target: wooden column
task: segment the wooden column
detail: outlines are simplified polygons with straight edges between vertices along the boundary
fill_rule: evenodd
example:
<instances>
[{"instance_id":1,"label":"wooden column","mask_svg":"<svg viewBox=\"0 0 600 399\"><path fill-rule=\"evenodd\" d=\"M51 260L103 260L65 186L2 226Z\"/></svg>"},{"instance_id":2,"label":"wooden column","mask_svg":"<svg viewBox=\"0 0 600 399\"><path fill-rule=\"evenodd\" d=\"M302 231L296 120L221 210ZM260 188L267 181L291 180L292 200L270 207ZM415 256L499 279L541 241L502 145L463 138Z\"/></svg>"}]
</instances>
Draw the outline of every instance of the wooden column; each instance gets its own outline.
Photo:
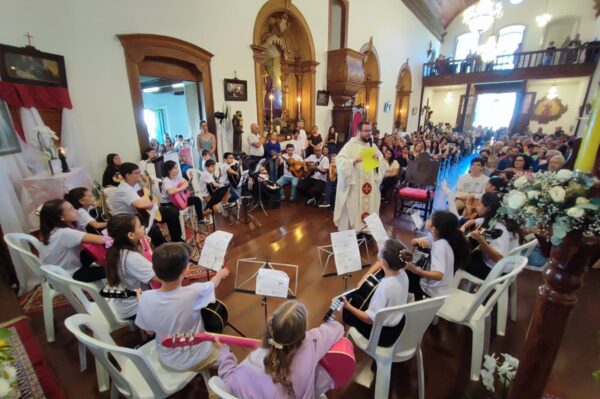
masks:
<instances>
[{"instance_id":1,"label":"wooden column","mask_svg":"<svg viewBox=\"0 0 600 399\"><path fill-rule=\"evenodd\" d=\"M459 131L463 131L465 123L466 115L468 109L469 99L470 101L471 83L467 84L467 85L462 106L461 114L460 123L458 127Z\"/></svg>"}]
</instances>

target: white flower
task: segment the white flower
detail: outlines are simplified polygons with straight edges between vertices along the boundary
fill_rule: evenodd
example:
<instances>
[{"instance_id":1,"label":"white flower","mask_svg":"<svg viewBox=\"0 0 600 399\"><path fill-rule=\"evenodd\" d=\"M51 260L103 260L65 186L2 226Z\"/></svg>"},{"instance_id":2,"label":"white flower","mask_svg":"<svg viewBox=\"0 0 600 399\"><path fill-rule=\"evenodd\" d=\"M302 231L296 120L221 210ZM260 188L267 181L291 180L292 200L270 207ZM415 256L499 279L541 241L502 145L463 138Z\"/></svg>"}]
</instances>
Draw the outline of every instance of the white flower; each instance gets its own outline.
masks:
<instances>
[{"instance_id":1,"label":"white flower","mask_svg":"<svg viewBox=\"0 0 600 399\"><path fill-rule=\"evenodd\" d=\"M519 359L510 355L506 353L501 354L504 358L504 363L508 363L508 364L516 369L519 365Z\"/></svg>"},{"instance_id":2,"label":"white flower","mask_svg":"<svg viewBox=\"0 0 600 399\"><path fill-rule=\"evenodd\" d=\"M493 371L482 370L481 369L480 374L482 378L482 382L488 391L495 392L495 388L494 384L495 380Z\"/></svg>"},{"instance_id":3,"label":"white flower","mask_svg":"<svg viewBox=\"0 0 600 399\"><path fill-rule=\"evenodd\" d=\"M560 169L556 174L557 179L562 182L565 182L571 179L573 175L573 173L571 170L565 169Z\"/></svg>"},{"instance_id":4,"label":"white flower","mask_svg":"<svg viewBox=\"0 0 600 399\"><path fill-rule=\"evenodd\" d=\"M527 199L524 193L519 191L514 190L509 193L509 195L507 201L509 207L516 210L520 208L525 204Z\"/></svg>"},{"instance_id":5,"label":"white flower","mask_svg":"<svg viewBox=\"0 0 600 399\"><path fill-rule=\"evenodd\" d=\"M509 363L505 362L498 368L498 375L499 375L502 382L506 385L510 383L514 378L516 374L516 370Z\"/></svg>"},{"instance_id":6,"label":"white flower","mask_svg":"<svg viewBox=\"0 0 600 399\"><path fill-rule=\"evenodd\" d=\"M583 197L578 197L576 200L576 204L579 205L584 205L589 203L590 202L587 198Z\"/></svg>"},{"instance_id":7,"label":"white flower","mask_svg":"<svg viewBox=\"0 0 600 399\"><path fill-rule=\"evenodd\" d=\"M495 369L497 365L497 360L493 355L491 356L486 354L484 357L483 367L487 370L493 372Z\"/></svg>"},{"instance_id":8,"label":"white flower","mask_svg":"<svg viewBox=\"0 0 600 399\"><path fill-rule=\"evenodd\" d=\"M539 198L540 192L535 190L534 190L527 192L527 196L530 200L534 200Z\"/></svg>"},{"instance_id":9,"label":"white flower","mask_svg":"<svg viewBox=\"0 0 600 399\"><path fill-rule=\"evenodd\" d=\"M12 390L12 388L8 381L4 379L0 379L0 398L3 398L9 395L9 394Z\"/></svg>"},{"instance_id":10,"label":"white flower","mask_svg":"<svg viewBox=\"0 0 600 399\"><path fill-rule=\"evenodd\" d=\"M574 207L570 207L566 212L568 216L575 218L579 218L583 217L585 212L584 209Z\"/></svg>"},{"instance_id":11,"label":"white flower","mask_svg":"<svg viewBox=\"0 0 600 399\"><path fill-rule=\"evenodd\" d=\"M526 175L522 175L517 179L515 180L514 185L515 188L521 188L525 186L528 182L528 178Z\"/></svg>"},{"instance_id":12,"label":"white flower","mask_svg":"<svg viewBox=\"0 0 600 399\"><path fill-rule=\"evenodd\" d=\"M7 366L4 366L2 371L4 372L9 383L11 384L15 382L17 378L17 371L14 367L10 365L5 365Z\"/></svg>"},{"instance_id":13,"label":"white flower","mask_svg":"<svg viewBox=\"0 0 600 399\"><path fill-rule=\"evenodd\" d=\"M559 186L554 186L556 187L552 187L549 191L549 193L553 201L559 203L564 201L566 193L564 189L563 188Z\"/></svg>"}]
</instances>

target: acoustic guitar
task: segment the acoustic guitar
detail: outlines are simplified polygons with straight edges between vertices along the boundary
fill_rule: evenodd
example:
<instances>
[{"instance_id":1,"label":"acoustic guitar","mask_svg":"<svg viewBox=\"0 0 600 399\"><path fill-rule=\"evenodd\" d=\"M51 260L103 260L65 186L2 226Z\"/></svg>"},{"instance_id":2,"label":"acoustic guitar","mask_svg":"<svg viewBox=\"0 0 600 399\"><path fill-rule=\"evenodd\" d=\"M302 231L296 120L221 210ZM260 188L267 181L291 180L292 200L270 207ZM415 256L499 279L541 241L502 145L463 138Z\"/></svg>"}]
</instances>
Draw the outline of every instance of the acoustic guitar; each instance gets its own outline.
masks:
<instances>
[{"instance_id":1,"label":"acoustic guitar","mask_svg":"<svg viewBox=\"0 0 600 399\"><path fill-rule=\"evenodd\" d=\"M291 158L283 158L285 161L287 165L288 169L293 176L299 178L304 177L304 162L295 159L290 157Z\"/></svg>"},{"instance_id":2,"label":"acoustic guitar","mask_svg":"<svg viewBox=\"0 0 600 399\"><path fill-rule=\"evenodd\" d=\"M174 194L170 195L170 199L173 204L177 209L182 210L186 209L188 205L187 202L190 196L190 192L186 189L187 190L180 191ZM187 182L183 181L177 185L177 188L179 188L185 184Z\"/></svg>"},{"instance_id":3,"label":"acoustic guitar","mask_svg":"<svg viewBox=\"0 0 600 399\"><path fill-rule=\"evenodd\" d=\"M154 180L146 173L145 174L148 179L148 184L142 188L140 195L142 199L148 200L153 203L156 207L160 206L159 200L154 194L153 196L152 188L154 184ZM150 217L150 210L145 209L140 211L138 208L138 212L141 212L143 217ZM154 219L158 222L162 222L162 216L159 210L157 210L156 214Z\"/></svg>"}]
</instances>

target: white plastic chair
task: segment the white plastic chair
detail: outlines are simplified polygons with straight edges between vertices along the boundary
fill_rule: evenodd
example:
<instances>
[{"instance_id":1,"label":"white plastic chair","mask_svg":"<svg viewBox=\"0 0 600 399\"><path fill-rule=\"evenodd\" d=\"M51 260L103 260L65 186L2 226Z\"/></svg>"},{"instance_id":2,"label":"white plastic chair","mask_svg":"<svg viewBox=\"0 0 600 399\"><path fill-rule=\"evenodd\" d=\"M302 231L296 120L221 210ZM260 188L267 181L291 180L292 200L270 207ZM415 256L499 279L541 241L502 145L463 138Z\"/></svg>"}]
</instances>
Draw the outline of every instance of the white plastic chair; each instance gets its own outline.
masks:
<instances>
[{"instance_id":1,"label":"white plastic chair","mask_svg":"<svg viewBox=\"0 0 600 399\"><path fill-rule=\"evenodd\" d=\"M215 394L222 399L239 399L232 394L229 389L225 383L221 378L217 376L212 376L208 381L208 385L211 391Z\"/></svg>"},{"instance_id":2,"label":"white plastic chair","mask_svg":"<svg viewBox=\"0 0 600 399\"><path fill-rule=\"evenodd\" d=\"M63 294L78 313L88 314L100 323L105 324L110 332L114 331L123 327L131 326L133 322L118 318L113 310L105 299L100 295L98 286L94 284L82 282L73 279L65 270L58 266L52 265L44 265L41 267L47 279L57 291ZM99 391L102 392L108 389L108 382L106 374L101 367L96 366ZM86 361L85 348L79 346L80 354L81 370L87 369ZM91 296L92 300L91 302L87 295Z\"/></svg>"},{"instance_id":3,"label":"white plastic chair","mask_svg":"<svg viewBox=\"0 0 600 399\"><path fill-rule=\"evenodd\" d=\"M106 206L105 212L106 211L111 212L112 210L112 201L114 197L117 187L107 187L102 189L103 201Z\"/></svg>"},{"instance_id":4,"label":"white plastic chair","mask_svg":"<svg viewBox=\"0 0 600 399\"><path fill-rule=\"evenodd\" d=\"M117 399L120 394L129 397L138 399L153 398L165 398L183 389L197 374L196 372L183 372L171 371L164 368L159 361L156 349L156 344L153 340L137 349L133 349L117 346L112 338L106 325L86 314L78 314L68 317L65 321L66 328L82 343L89 349L103 368L107 370L112 380L111 391L111 399ZM210 374L206 371L202 371L201 374L206 384ZM93 336L83 331L82 326L92 331ZM114 364L109 358L109 354L114 360Z\"/></svg>"},{"instance_id":5,"label":"white plastic chair","mask_svg":"<svg viewBox=\"0 0 600 399\"><path fill-rule=\"evenodd\" d=\"M349 335L358 346L376 361L377 367L375 391L375 398L388 398L389 393L390 377L392 363L407 361L416 355L417 359L418 387L418 399L424 399L424 377L423 360L420 345L422 337L438 311L447 297L442 296L383 309L377 312L369 339L367 339L353 327L349 329ZM392 347L379 347L378 344L383 325L383 320L389 315L403 311L405 319L405 325L399 337Z\"/></svg>"},{"instance_id":6,"label":"white plastic chair","mask_svg":"<svg viewBox=\"0 0 600 399\"><path fill-rule=\"evenodd\" d=\"M527 258L520 256L510 256L502 259L495 264L488 276L483 282L476 293L472 293L460 290L457 285L464 279L480 284L481 280L477 279L468 273L462 270L457 271L454 278L454 289L438 312L438 316L448 321L467 326L472 330L472 343L471 366L470 374L473 381L478 381L483 354L488 352L490 333L490 315L500 296L508 287L512 280L520 273L527 263ZM505 268L512 271L506 274L502 275Z\"/></svg>"},{"instance_id":7,"label":"white plastic chair","mask_svg":"<svg viewBox=\"0 0 600 399\"><path fill-rule=\"evenodd\" d=\"M42 288L44 324L48 342L54 342L55 338L54 322L53 317L53 299L59 294L46 279L41 269L42 263L38 256L32 252L31 247L39 251L41 244L39 240L29 234L19 233L8 233L4 235L4 239L9 248L15 252L27 266L30 271L37 277L37 281L41 284ZM16 272L21 283L27 280L24 277L24 271L17 268Z\"/></svg>"}]
</instances>

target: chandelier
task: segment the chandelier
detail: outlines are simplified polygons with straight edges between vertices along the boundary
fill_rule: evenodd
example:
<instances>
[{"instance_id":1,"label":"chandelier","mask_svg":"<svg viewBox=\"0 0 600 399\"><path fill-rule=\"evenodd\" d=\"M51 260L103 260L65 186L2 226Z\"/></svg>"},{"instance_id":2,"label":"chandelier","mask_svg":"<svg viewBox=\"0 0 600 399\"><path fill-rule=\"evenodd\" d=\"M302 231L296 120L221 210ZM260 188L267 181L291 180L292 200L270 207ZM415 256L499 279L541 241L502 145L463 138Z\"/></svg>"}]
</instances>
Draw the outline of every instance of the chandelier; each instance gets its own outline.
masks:
<instances>
[{"instance_id":1,"label":"chandelier","mask_svg":"<svg viewBox=\"0 0 600 399\"><path fill-rule=\"evenodd\" d=\"M497 44L495 35L490 35L485 44L481 45L478 49L478 53L481 57L482 61L487 63L491 62L495 60L497 56Z\"/></svg>"},{"instance_id":2,"label":"chandelier","mask_svg":"<svg viewBox=\"0 0 600 399\"><path fill-rule=\"evenodd\" d=\"M502 14L502 5L500 1L488 0L480 0L478 3L471 6L464 11L463 16L463 21L469 28L473 32L483 32L489 29L495 20L501 18Z\"/></svg>"}]
</instances>

